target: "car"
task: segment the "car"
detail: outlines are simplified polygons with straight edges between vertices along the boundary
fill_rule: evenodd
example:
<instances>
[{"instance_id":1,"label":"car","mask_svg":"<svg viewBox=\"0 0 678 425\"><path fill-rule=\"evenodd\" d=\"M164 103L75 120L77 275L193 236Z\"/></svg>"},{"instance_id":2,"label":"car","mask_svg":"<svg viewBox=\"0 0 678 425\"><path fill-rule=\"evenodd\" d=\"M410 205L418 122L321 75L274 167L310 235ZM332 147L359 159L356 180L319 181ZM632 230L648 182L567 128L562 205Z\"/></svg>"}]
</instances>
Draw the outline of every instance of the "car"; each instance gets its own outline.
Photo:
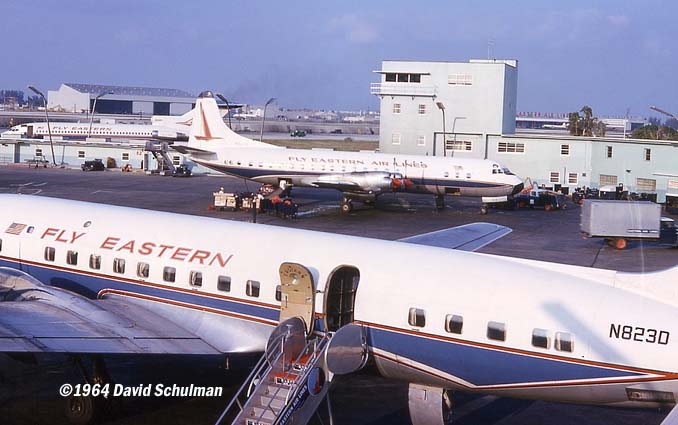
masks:
<instances>
[{"instance_id":1,"label":"car","mask_svg":"<svg viewBox=\"0 0 678 425\"><path fill-rule=\"evenodd\" d=\"M533 189L528 192L517 195L514 199L519 208L529 207L531 209L535 207L543 207L545 211L552 211L550 210L565 208L565 199L564 195L552 191L540 189Z\"/></svg>"},{"instance_id":2,"label":"car","mask_svg":"<svg viewBox=\"0 0 678 425\"><path fill-rule=\"evenodd\" d=\"M190 169L186 166L184 165L180 165L176 167L172 175L174 177L190 177L192 173Z\"/></svg>"},{"instance_id":3,"label":"car","mask_svg":"<svg viewBox=\"0 0 678 425\"><path fill-rule=\"evenodd\" d=\"M81 169L84 171L104 171L105 167L101 159L93 159L95 160L86 161L81 165Z\"/></svg>"},{"instance_id":4,"label":"car","mask_svg":"<svg viewBox=\"0 0 678 425\"><path fill-rule=\"evenodd\" d=\"M296 130L292 132L291 132L290 136L293 137L304 137L306 136L306 132L303 130Z\"/></svg>"}]
</instances>

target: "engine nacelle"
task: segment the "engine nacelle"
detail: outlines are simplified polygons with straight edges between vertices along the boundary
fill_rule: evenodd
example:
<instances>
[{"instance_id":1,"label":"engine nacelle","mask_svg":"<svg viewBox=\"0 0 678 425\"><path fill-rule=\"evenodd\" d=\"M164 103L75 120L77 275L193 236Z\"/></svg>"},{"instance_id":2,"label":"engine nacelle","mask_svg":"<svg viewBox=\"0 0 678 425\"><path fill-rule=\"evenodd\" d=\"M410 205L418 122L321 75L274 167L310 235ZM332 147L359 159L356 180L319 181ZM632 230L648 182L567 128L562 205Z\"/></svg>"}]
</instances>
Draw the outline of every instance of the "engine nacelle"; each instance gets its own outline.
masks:
<instances>
[{"instance_id":1,"label":"engine nacelle","mask_svg":"<svg viewBox=\"0 0 678 425\"><path fill-rule=\"evenodd\" d=\"M452 411L452 400L447 390L442 388L425 386L409 383L408 403L410 418L413 425L443 425L448 422Z\"/></svg>"},{"instance_id":2,"label":"engine nacelle","mask_svg":"<svg viewBox=\"0 0 678 425\"><path fill-rule=\"evenodd\" d=\"M327 174L315 177L304 183L308 183L317 187L332 188L345 192L354 193L363 193L373 195L378 195L385 192L389 192L399 190L404 187L404 180L402 175L398 173L391 173L383 171L372 171L368 172L359 172Z\"/></svg>"}]
</instances>

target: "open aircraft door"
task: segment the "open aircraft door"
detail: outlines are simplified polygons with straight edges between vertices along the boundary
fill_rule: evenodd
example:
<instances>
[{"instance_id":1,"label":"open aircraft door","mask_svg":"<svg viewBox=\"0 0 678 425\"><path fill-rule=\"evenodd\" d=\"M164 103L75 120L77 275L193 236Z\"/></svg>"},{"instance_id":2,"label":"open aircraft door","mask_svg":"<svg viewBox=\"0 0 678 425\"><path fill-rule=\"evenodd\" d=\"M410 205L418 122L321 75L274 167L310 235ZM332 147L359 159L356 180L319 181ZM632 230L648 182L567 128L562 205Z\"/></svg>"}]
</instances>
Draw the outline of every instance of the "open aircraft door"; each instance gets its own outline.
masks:
<instances>
[{"instance_id":1,"label":"open aircraft door","mask_svg":"<svg viewBox=\"0 0 678 425\"><path fill-rule=\"evenodd\" d=\"M281 323L291 318L297 317L303 319L308 335L313 331L314 319L315 286L312 275L307 268L299 264L286 262L280 265L279 271L281 286L281 307L279 320Z\"/></svg>"}]
</instances>

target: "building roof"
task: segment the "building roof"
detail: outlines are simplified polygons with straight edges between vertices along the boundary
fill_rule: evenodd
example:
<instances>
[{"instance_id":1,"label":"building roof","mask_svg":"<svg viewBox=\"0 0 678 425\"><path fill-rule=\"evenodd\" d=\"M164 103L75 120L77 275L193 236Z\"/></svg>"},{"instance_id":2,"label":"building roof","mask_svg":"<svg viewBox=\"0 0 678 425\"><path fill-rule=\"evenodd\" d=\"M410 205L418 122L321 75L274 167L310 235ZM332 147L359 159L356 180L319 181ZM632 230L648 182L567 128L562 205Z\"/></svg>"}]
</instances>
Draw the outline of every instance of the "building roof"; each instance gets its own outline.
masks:
<instances>
[{"instance_id":1,"label":"building roof","mask_svg":"<svg viewBox=\"0 0 678 425\"><path fill-rule=\"evenodd\" d=\"M111 92L116 95L143 96L156 97L196 98L196 96L183 90L164 88L135 87L127 86L121 86L74 83L63 83L66 85L82 93L87 93L95 95L99 95L100 93Z\"/></svg>"}]
</instances>

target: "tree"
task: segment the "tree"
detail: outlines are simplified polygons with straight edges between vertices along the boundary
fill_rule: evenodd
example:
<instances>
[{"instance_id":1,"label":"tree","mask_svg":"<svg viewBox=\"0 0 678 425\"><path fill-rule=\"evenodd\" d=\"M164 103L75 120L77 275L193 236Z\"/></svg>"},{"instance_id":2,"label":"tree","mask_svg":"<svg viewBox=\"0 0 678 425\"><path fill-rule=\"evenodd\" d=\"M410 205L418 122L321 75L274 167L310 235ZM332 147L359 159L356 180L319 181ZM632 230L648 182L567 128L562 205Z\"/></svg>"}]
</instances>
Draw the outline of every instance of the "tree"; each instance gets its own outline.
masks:
<instances>
[{"instance_id":1,"label":"tree","mask_svg":"<svg viewBox=\"0 0 678 425\"><path fill-rule=\"evenodd\" d=\"M589 137L593 135L593 131L594 123L592 108L588 106L583 106L580 111L583 115L581 119L582 129L582 134Z\"/></svg>"},{"instance_id":2,"label":"tree","mask_svg":"<svg viewBox=\"0 0 678 425\"><path fill-rule=\"evenodd\" d=\"M670 127L666 126L647 125L637 129L633 131L632 136L634 138L640 139L661 140L678 140L678 131Z\"/></svg>"},{"instance_id":3,"label":"tree","mask_svg":"<svg viewBox=\"0 0 678 425\"><path fill-rule=\"evenodd\" d=\"M570 135L575 136L582 136L581 118L578 112L573 112L568 115L569 119L568 128Z\"/></svg>"},{"instance_id":4,"label":"tree","mask_svg":"<svg viewBox=\"0 0 678 425\"><path fill-rule=\"evenodd\" d=\"M593 121L593 134L597 137L604 137L606 133L606 125L603 121L598 119L599 118L594 118Z\"/></svg>"}]
</instances>

